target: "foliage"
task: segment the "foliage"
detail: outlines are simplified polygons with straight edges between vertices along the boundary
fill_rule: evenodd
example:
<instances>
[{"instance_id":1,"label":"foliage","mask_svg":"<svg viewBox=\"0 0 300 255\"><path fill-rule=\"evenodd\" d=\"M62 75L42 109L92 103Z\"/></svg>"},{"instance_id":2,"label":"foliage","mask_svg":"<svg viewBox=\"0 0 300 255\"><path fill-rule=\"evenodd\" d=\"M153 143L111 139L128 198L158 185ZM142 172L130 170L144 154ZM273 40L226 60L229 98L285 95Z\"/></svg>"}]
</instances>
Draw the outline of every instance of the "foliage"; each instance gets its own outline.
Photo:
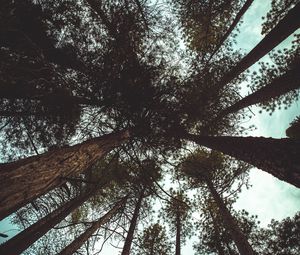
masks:
<instances>
[{"instance_id":1,"label":"foliage","mask_svg":"<svg viewBox=\"0 0 300 255\"><path fill-rule=\"evenodd\" d=\"M289 127L286 130L286 135L290 138L300 138L300 116L297 117L291 122Z\"/></svg>"},{"instance_id":2,"label":"foliage","mask_svg":"<svg viewBox=\"0 0 300 255\"><path fill-rule=\"evenodd\" d=\"M171 244L166 233L166 231L164 227L158 223L155 223L144 229L143 232L142 236L138 239L138 243L137 246L140 247L135 250L134 254L141 254L150 255L161 254L168 255L172 254L171 251Z\"/></svg>"}]
</instances>

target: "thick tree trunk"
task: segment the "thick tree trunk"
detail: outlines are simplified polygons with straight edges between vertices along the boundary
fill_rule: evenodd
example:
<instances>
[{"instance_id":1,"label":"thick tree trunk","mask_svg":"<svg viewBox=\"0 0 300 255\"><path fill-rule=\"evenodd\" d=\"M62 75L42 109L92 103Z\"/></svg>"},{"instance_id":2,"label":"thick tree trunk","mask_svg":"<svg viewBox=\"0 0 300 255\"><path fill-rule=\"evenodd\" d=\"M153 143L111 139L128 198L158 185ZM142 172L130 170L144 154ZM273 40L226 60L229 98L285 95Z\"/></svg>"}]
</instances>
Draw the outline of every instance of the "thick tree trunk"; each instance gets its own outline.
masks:
<instances>
[{"instance_id":1,"label":"thick tree trunk","mask_svg":"<svg viewBox=\"0 0 300 255\"><path fill-rule=\"evenodd\" d=\"M176 214L176 240L175 255L180 255L181 253L181 224L180 211L178 210Z\"/></svg>"},{"instance_id":2,"label":"thick tree trunk","mask_svg":"<svg viewBox=\"0 0 300 255\"><path fill-rule=\"evenodd\" d=\"M241 9L237 14L235 18L227 31L223 36L213 52L209 58L207 62L209 62L212 58L217 52L235 28L241 19L242 17L249 8L253 2L253 0L247 0Z\"/></svg>"},{"instance_id":3,"label":"thick tree trunk","mask_svg":"<svg viewBox=\"0 0 300 255\"><path fill-rule=\"evenodd\" d=\"M0 220L7 216L34 199L43 194L61 185L66 181L65 177L75 176L81 173L87 169L113 149L129 138L129 131L123 131L111 134L89 140L80 144L47 152L43 154L16 161L14 162L0 165Z\"/></svg>"},{"instance_id":4,"label":"thick tree trunk","mask_svg":"<svg viewBox=\"0 0 300 255\"><path fill-rule=\"evenodd\" d=\"M235 243L241 255L253 255L255 254L246 237L241 230L237 224L234 218L229 211L226 206L222 199L214 187L211 181L207 179L206 182L207 186L211 193L220 211L220 214L223 220L225 226L229 231L233 240Z\"/></svg>"},{"instance_id":5,"label":"thick tree trunk","mask_svg":"<svg viewBox=\"0 0 300 255\"><path fill-rule=\"evenodd\" d=\"M140 194L137 202L135 208L131 221L130 225L125 241L121 255L129 255L130 253L131 246L134 236L133 237L134 233L137 223L137 221L139 214L139 213L141 206L142 201L144 197L144 194L145 190L143 189Z\"/></svg>"},{"instance_id":6,"label":"thick tree trunk","mask_svg":"<svg viewBox=\"0 0 300 255\"><path fill-rule=\"evenodd\" d=\"M110 211L109 211L103 216L98 220L92 223L92 225L83 233L59 253L61 255L71 255L75 253L91 236L92 234L104 224L108 222L111 218L124 204L126 202L127 196L121 200L116 203Z\"/></svg>"},{"instance_id":7,"label":"thick tree trunk","mask_svg":"<svg viewBox=\"0 0 300 255\"><path fill-rule=\"evenodd\" d=\"M300 88L300 63L297 63L296 67L283 75L273 80L271 83L264 87L245 97L220 113L214 121L218 121L227 115L238 111L244 108L255 104L267 102L275 98L285 94L293 90Z\"/></svg>"},{"instance_id":8,"label":"thick tree trunk","mask_svg":"<svg viewBox=\"0 0 300 255\"><path fill-rule=\"evenodd\" d=\"M260 169L269 173L283 181L287 182L300 188L300 139L285 138L279 139L259 137L233 137L227 136L215 137L201 136L190 134L183 134L182 138L190 140L207 147L221 152L253 165Z\"/></svg>"},{"instance_id":9,"label":"thick tree trunk","mask_svg":"<svg viewBox=\"0 0 300 255\"><path fill-rule=\"evenodd\" d=\"M36 241L44 235L51 229L59 223L73 211L79 207L86 201L96 193L97 189L91 189L77 197L74 198L35 223L12 238L5 243L0 246L0 254L15 255L21 254L25 250Z\"/></svg>"},{"instance_id":10,"label":"thick tree trunk","mask_svg":"<svg viewBox=\"0 0 300 255\"><path fill-rule=\"evenodd\" d=\"M297 3L294 8L290 10L286 16L261 40L259 44L246 55L228 74L223 77L220 82L220 86L223 87L252 65L265 55L300 27L300 3Z\"/></svg>"}]
</instances>

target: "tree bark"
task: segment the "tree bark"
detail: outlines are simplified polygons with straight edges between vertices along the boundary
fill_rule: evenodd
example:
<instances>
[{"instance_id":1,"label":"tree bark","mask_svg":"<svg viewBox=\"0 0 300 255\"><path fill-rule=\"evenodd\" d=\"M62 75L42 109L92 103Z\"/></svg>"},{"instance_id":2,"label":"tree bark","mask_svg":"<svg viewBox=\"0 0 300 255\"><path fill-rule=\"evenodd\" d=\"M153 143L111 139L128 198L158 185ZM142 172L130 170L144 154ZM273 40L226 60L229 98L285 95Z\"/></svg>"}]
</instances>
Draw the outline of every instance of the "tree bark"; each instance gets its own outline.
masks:
<instances>
[{"instance_id":1,"label":"tree bark","mask_svg":"<svg viewBox=\"0 0 300 255\"><path fill-rule=\"evenodd\" d=\"M224 202L214 187L212 182L211 181L207 179L206 182L207 186L211 193L220 211L220 214L223 220L225 226L229 231L233 240L235 243L241 255L253 255L255 254L246 237L241 230L237 224L234 218L229 211L226 206Z\"/></svg>"},{"instance_id":2,"label":"tree bark","mask_svg":"<svg viewBox=\"0 0 300 255\"><path fill-rule=\"evenodd\" d=\"M71 255L75 253L91 236L92 234L104 224L108 222L111 218L118 210L119 208L123 206L128 196L126 196L115 204L111 210L110 210L103 216L98 220L92 223L92 225L83 233L71 243L60 252L59 255Z\"/></svg>"},{"instance_id":3,"label":"tree bark","mask_svg":"<svg viewBox=\"0 0 300 255\"><path fill-rule=\"evenodd\" d=\"M244 108L255 104L262 103L269 101L274 98L278 97L287 93L300 87L300 63L298 63L294 69L288 71L283 75L275 79L269 84L264 87L245 97L231 106L226 109L219 114L214 121L218 121L227 115L238 111Z\"/></svg>"},{"instance_id":4,"label":"tree bark","mask_svg":"<svg viewBox=\"0 0 300 255\"><path fill-rule=\"evenodd\" d=\"M217 52L235 28L242 17L249 8L253 2L253 0L247 0L241 9L237 14L235 18L226 33L224 34L219 43L216 47L215 49L212 53L207 62L209 62L212 58Z\"/></svg>"},{"instance_id":5,"label":"tree bark","mask_svg":"<svg viewBox=\"0 0 300 255\"><path fill-rule=\"evenodd\" d=\"M93 165L96 161L100 159L113 149L129 138L129 131L123 131L106 135L86 141L76 145L47 152L39 155L0 165L0 220L7 216L34 199L43 194L61 185L66 182L65 177L75 176L81 173Z\"/></svg>"},{"instance_id":6,"label":"tree bark","mask_svg":"<svg viewBox=\"0 0 300 255\"><path fill-rule=\"evenodd\" d=\"M252 65L265 55L285 39L299 28L300 24L300 3L297 3L279 23L259 42L236 66L226 75L222 78L220 82L220 86L223 87Z\"/></svg>"},{"instance_id":7,"label":"tree bark","mask_svg":"<svg viewBox=\"0 0 300 255\"><path fill-rule=\"evenodd\" d=\"M271 174L281 180L289 183L299 188L300 188L300 139L285 138L279 139L259 137L236 137L226 136L216 137L202 136L190 134L182 134L182 138L190 140L207 147L221 152L236 158L236 159L244 161L262 170Z\"/></svg>"},{"instance_id":8,"label":"tree bark","mask_svg":"<svg viewBox=\"0 0 300 255\"><path fill-rule=\"evenodd\" d=\"M176 240L175 255L180 255L181 253L181 222L180 213L179 209L176 213Z\"/></svg>"},{"instance_id":9,"label":"tree bark","mask_svg":"<svg viewBox=\"0 0 300 255\"><path fill-rule=\"evenodd\" d=\"M130 253L131 246L133 239L134 232L137 224L137 220L139 215L139 213L141 206L142 201L144 197L144 195L145 189L143 189L140 194L137 202L135 208L131 221L130 225L125 241L121 255L129 255Z\"/></svg>"},{"instance_id":10,"label":"tree bark","mask_svg":"<svg viewBox=\"0 0 300 255\"><path fill-rule=\"evenodd\" d=\"M90 189L84 193L79 196L74 198L35 223L12 238L0 246L0 254L15 255L21 254L24 251L31 245L44 235L51 229L59 223L73 211L79 207L86 201L96 193L97 189Z\"/></svg>"}]
</instances>

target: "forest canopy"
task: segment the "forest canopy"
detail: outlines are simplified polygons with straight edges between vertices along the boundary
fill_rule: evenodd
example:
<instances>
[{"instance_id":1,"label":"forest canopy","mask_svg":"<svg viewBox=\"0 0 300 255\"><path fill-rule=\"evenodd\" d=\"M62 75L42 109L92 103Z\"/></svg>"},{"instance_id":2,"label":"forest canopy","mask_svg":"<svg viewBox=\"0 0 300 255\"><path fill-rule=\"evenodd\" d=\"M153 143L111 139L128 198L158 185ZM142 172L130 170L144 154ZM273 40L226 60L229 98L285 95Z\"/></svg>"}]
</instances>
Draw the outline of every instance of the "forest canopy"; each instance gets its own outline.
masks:
<instances>
[{"instance_id":1,"label":"forest canopy","mask_svg":"<svg viewBox=\"0 0 300 255\"><path fill-rule=\"evenodd\" d=\"M243 210L239 211L233 206L242 190L250 188L249 170L255 167L296 188L300 188L300 160L299 115L285 132L288 138L254 137L247 134L256 128L251 124L252 106L271 114L290 107L299 100L300 76L300 49L299 44L300 0L273 0L261 23L262 39L248 52L242 50L236 39L244 31L239 31L243 18L254 4L252 0L157 0L117 0L113 1L93 0L63 0L59 1L39 0L4 0L0 7L0 220L7 219L20 230L12 239L0 231L0 236L5 242L0 245L0 254L99 254L111 244L116 254L180 254L188 239L196 237L193 249L198 254L298 254L300 250L299 237L299 213L280 222L273 220L267 228L262 228L256 217ZM275 48L288 38L289 42L282 49Z\"/></svg>"}]
</instances>

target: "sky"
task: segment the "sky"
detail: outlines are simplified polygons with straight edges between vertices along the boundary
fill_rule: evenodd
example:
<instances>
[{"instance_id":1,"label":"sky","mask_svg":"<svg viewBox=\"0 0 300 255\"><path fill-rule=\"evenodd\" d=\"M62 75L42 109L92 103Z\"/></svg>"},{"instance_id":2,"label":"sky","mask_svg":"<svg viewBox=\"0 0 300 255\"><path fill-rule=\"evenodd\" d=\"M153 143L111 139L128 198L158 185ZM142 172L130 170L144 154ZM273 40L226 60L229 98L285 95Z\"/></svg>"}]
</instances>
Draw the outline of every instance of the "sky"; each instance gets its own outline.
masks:
<instances>
[{"instance_id":1,"label":"sky","mask_svg":"<svg viewBox=\"0 0 300 255\"><path fill-rule=\"evenodd\" d=\"M272 219L280 220L288 216L292 216L298 211L300 211L300 190L291 185L284 182L280 181L269 174L253 167L250 171L250 184L253 186L247 190L243 190L234 206L238 210L244 209L250 213L257 215L262 227L266 227ZM254 114L251 119L246 125L253 124L258 128L246 135L279 138L285 138L285 131L289 124L295 117L300 115L300 102L295 102L291 107L286 110L276 110L271 117L267 112L258 113L259 108L254 106L250 108ZM238 47L247 54L263 37L260 33L261 29L262 18L269 10L271 1L266 1L254 0L252 5L243 17L243 22L239 28L241 31L236 39ZM0 232L4 232L10 236L16 233L15 227L11 225L8 218L7 220L0 222ZM192 237L182 249L182 254L193 254L192 243L197 239ZM103 254L117 254L116 250L109 248L103 249ZM278 49L289 44L291 37L290 37L277 47ZM248 94L245 88L241 93ZM255 64L250 70L257 68ZM265 57L261 60L268 60L268 57ZM0 242L4 239L0 238Z\"/></svg>"}]
</instances>

